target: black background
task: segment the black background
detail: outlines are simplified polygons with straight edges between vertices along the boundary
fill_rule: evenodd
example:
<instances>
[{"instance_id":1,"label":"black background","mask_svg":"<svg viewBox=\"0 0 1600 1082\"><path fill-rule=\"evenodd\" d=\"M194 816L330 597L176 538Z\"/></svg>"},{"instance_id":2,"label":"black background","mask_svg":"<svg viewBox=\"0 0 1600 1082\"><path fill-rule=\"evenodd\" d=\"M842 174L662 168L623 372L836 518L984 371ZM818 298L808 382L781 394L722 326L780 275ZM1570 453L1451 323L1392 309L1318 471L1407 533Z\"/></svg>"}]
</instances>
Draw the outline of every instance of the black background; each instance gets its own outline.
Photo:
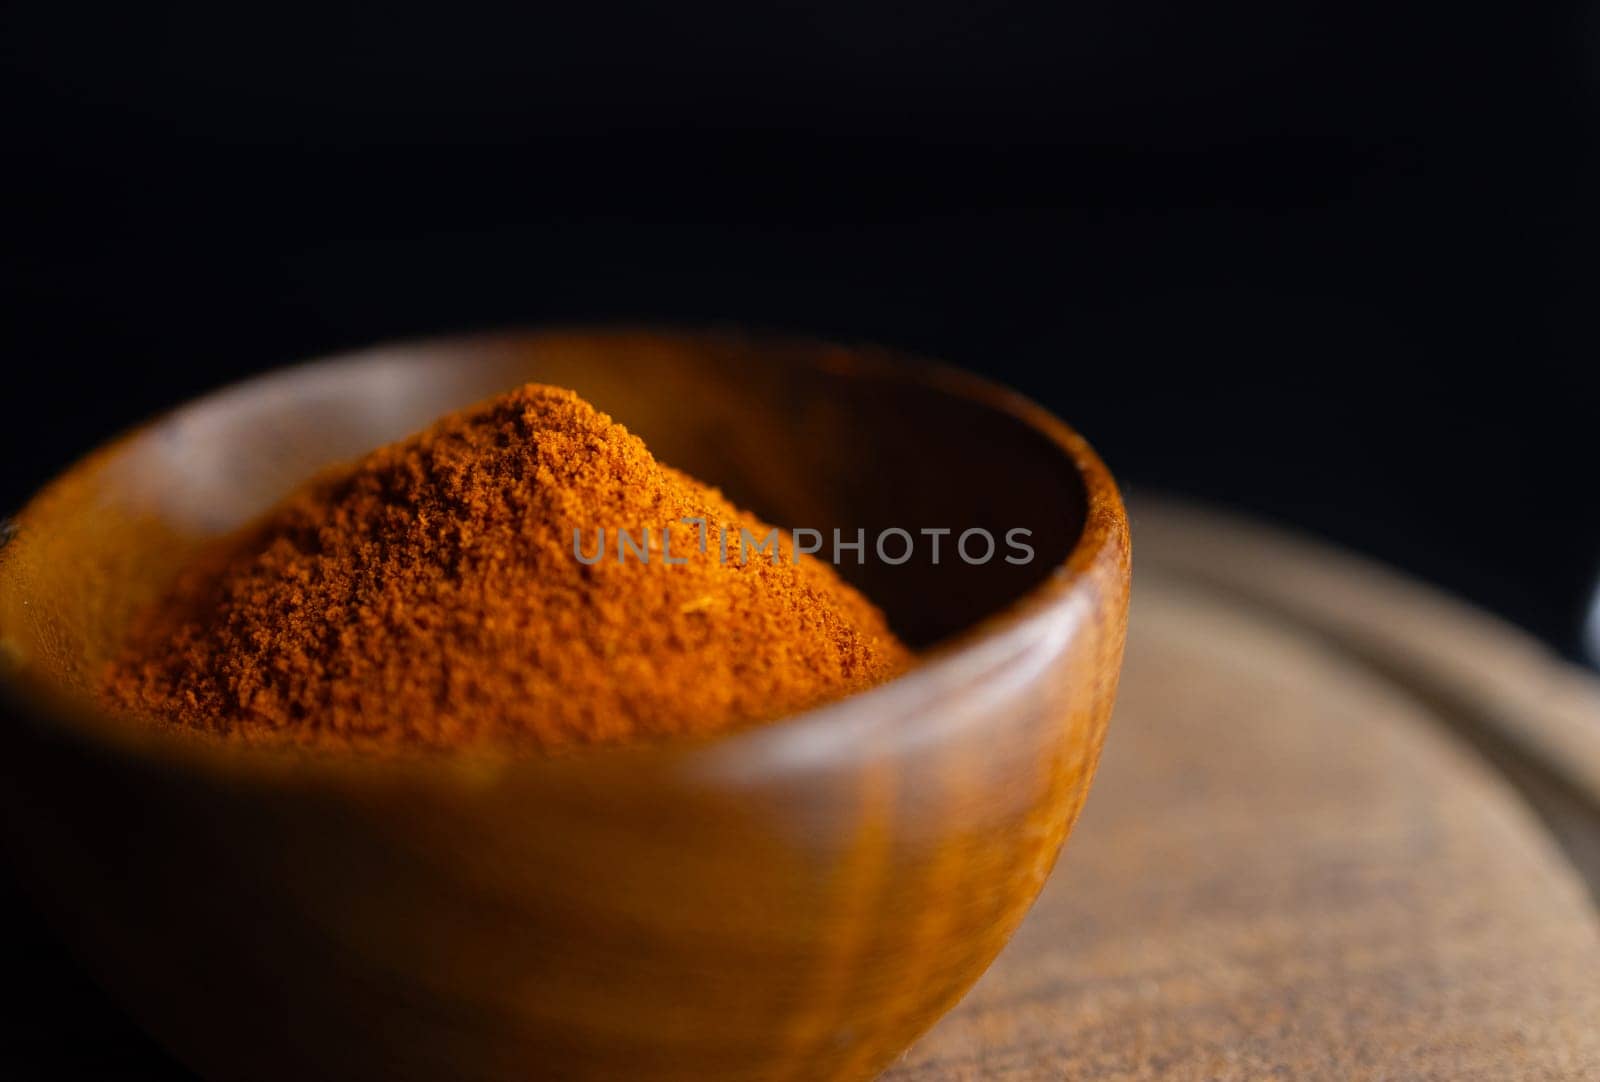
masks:
<instances>
[{"instance_id":1,"label":"black background","mask_svg":"<svg viewBox=\"0 0 1600 1082\"><path fill-rule=\"evenodd\" d=\"M1248 0L1212 5L1117 2L888 5L820 0L805 5L599 6L322 4L310 6L8 4L4 9L4 427L0 434L0 506L11 506L91 444L158 409L271 365L393 337L546 322L728 323L887 343L950 360L1019 386L1085 431L1132 490L1170 489L1315 529L1480 601L1577 657L1582 612L1600 557L1596 483L1595 199L1600 25L1592 4L1415 6ZM12 1030L30 1048L67 1009L101 1010L66 978L40 978L37 1012ZM124 1055L114 1014L59 1072Z\"/></svg>"},{"instance_id":2,"label":"black background","mask_svg":"<svg viewBox=\"0 0 1600 1082\"><path fill-rule=\"evenodd\" d=\"M1600 559L1600 510L1593 497L1595 354L1596 19L1589 4L1429 7L1250 1L1213 6L1121 1L1070 5L823 3L683 9L631 4L562 9L333 3L253 12L214 3L89 7L26 2L5 8L7 412L0 500L10 505L99 438L195 393L275 364L391 337L516 324L602 320L736 323L907 346L997 376L1041 399L1087 433L1131 488L1166 487L1308 525L1468 594L1576 653L1583 602Z\"/></svg>"}]
</instances>

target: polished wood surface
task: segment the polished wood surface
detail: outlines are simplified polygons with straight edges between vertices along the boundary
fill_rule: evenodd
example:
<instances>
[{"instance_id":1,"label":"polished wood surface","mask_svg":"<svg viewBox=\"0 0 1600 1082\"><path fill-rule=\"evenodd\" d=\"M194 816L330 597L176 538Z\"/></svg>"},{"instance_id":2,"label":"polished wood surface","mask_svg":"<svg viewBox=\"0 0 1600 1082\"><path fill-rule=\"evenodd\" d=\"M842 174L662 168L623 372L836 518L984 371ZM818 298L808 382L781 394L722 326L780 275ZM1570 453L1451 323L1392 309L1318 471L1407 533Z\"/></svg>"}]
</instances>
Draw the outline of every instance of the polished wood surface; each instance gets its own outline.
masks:
<instances>
[{"instance_id":1,"label":"polished wood surface","mask_svg":"<svg viewBox=\"0 0 1600 1082\"><path fill-rule=\"evenodd\" d=\"M201 1074L220 1079L864 1079L873 1076L942 1015L987 967L1035 899L1088 793L1115 693L1126 620L1129 538L1117 489L1084 441L1042 410L978 380L869 351L736 336L574 332L405 345L271 375L205 399L90 456L26 507L0 557L0 656L12 710L0 729L0 780L12 861L86 965L148 1030ZM796 718L715 741L529 761L477 757L444 763L313 761L167 738L99 714L84 697L127 619L206 541L246 521L312 470L408 433L439 414L530 379L572 387L638 431L661 459L713 482L772 522L822 529L1028 527L1039 557L1032 565L867 561L844 566L912 643L934 647L917 670L884 687Z\"/></svg>"},{"instance_id":2,"label":"polished wood surface","mask_svg":"<svg viewBox=\"0 0 1600 1082\"><path fill-rule=\"evenodd\" d=\"M1102 541L1063 581L976 575L950 582L868 566L855 572L925 642L1033 590L1047 595L906 692L855 701L813 721L677 754L525 766L481 761L438 772L303 769L127 743L92 719L9 719L4 730L8 840L66 937L145 1024L209 1075L223 1078L864 1077L889 1060L975 977L1021 917L1085 793L1112 688L1125 538L1114 514L1096 524L1074 475L1074 445L1019 405L943 375L897 398L891 361L785 344L779 373L751 364L739 340L558 336L440 355L427 345L273 378L133 437L46 497L0 553L0 662L69 684L88 670L118 621L194 543L236 521L321 461L400 434L442 409L528 374L577 385L662 451L779 521L829 523L968 507L993 522L1018 513L1058 540L1088 524ZM1600 1076L1600 684L1495 621L1391 573L1313 543L1191 509L1147 504L1132 514L1140 558L1127 673L1100 780L1059 870L1001 958L956 1009L888 1069L889 1080L1593 1079ZM1007 471L976 505L946 479L997 467ZM940 450L923 476L904 449L932 433ZM137 1048L104 1073L140 1071ZM872 432L892 433L873 471ZM252 416L251 440L227 441Z\"/></svg>"},{"instance_id":3,"label":"polished wood surface","mask_svg":"<svg viewBox=\"0 0 1600 1082\"><path fill-rule=\"evenodd\" d=\"M1586 1080L1600 1077L1600 950L1595 941L1596 875L1586 898L1578 865L1600 846L1600 793L1584 780L1598 763L1586 749L1600 719L1598 684L1498 622L1399 576L1311 542L1191 509L1135 504L1140 560L1126 676L1101 775L1059 868L1015 939L968 997L886 1075L888 1082L1309 1079ZM15 1007L11 1054L108 1077L187 1078L94 1016L31 1015ZM61 983L24 969L14 975L31 988Z\"/></svg>"},{"instance_id":4,"label":"polished wood surface","mask_svg":"<svg viewBox=\"0 0 1600 1082\"><path fill-rule=\"evenodd\" d=\"M1135 503L1131 515L1140 553L1123 693L1095 793L1055 876L1011 945L966 1000L885 1077L893 1082L976 1080L1185 1080L1310 1079L1587 1080L1600 1078L1600 863L1600 683L1498 623L1397 575L1316 544L1193 509Z\"/></svg>"}]
</instances>

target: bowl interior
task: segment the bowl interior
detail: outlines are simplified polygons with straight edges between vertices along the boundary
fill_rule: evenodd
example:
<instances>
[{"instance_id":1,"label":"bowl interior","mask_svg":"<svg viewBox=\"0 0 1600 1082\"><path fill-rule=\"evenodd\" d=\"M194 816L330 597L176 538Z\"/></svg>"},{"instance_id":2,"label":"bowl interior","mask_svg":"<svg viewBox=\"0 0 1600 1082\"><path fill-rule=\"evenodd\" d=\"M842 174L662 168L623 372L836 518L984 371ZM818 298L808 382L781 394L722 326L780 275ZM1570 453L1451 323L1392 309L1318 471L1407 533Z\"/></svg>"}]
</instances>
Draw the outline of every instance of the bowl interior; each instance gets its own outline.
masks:
<instances>
[{"instance_id":1,"label":"bowl interior","mask_svg":"<svg viewBox=\"0 0 1600 1082\"><path fill-rule=\"evenodd\" d=\"M56 688L85 690L117 643L131 614L158 594L199 546L246 523L314 471L407 435L444 413L530 380L570 387L639 434L659 459L720 487L732 500L778 525L823 530L829 549L836 528L847 542L865 530L865 553L848 550L838 569L884 608L897 631L916 648L932 645L1007 607L1058 569L1082 531L1086 496L1075 465L1018 399L959 374L853 349L731 336L579 332L512 335L390 347L270 374L196 401L88 457L47 489L24 511L0 559L0 654ZM893 526L909 531L915 542L910 560L891 564L874 551L874 539ZM984 563L966 563L957 551L957 536L970 528L989 530L998 547ZM1026 529L1032 560L1008 563L1007 532ZM947 528L935 560L927 529ZM904 541L885 541L890 560L899 560ZM980 557L987 546L975 535L967 552Z\"/></svg>"}]
</instances>

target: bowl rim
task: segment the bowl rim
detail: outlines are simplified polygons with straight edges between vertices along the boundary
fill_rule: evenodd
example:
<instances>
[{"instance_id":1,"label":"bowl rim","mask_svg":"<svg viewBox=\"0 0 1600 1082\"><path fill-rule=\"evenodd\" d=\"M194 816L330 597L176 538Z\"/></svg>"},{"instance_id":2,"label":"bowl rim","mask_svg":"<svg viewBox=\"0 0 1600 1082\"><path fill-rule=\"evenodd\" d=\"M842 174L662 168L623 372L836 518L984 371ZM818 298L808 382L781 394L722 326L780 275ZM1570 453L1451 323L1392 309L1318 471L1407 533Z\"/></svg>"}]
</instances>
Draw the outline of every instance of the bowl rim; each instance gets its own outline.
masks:
<instances>
[{"instance_id":1,"label":"bowl rim","mask_svg":"<svg viewBox=\"0 0 1600 1082\"><path fill-rule=\"evenodd\" d=\"M1073 634L1100 602L1096 571L1111 571L1125 594L1131 557L1128 523L1120 492L1109 470L1084 437L1046 408L1005 385L954 366L893 348L748 329L582 324L544 326L396 339L283 365L219 386L141 421L81 455L37 490L14 516L0 520L0 569L5 563L6 540L26 529L27 517L68 479L190 411L339 368L352 370L401 360L433 364L463 349L528 347L541 342L662 339L685 345L781 349L784 364L805 364L915 384L1009 416L1049 441L1071 468L1083 490L1083 523L1068 552L1026 593L917 655L914 668L885 684L795 714L713 736L579 749L552 757L487 747L425 755L350 755L294 748L231 745L136 725L22 667L0 664L0 692L10 724L30 724L93 751L170 768L260 779L291 772L298 778L443 780L451 777L476 782L531 765L545 770L599 763L669 762L720 775L811 766L847 752L887 721L897 725L940 700L945 690L1005 665L1044 638ZM926 740L930 733L898 734Z\"/></svg>"}]
</instances>

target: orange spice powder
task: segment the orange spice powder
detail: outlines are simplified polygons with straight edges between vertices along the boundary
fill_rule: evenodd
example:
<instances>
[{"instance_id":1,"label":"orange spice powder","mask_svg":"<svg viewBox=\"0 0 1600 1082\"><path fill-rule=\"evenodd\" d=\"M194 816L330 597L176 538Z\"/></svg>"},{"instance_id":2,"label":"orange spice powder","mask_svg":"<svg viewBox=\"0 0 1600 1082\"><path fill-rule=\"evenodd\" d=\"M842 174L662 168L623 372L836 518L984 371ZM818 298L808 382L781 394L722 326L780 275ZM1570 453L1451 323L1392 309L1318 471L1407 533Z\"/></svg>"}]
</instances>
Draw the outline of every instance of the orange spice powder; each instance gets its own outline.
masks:
<instances>
[{"instance_id":1,"label":"orange spice powder","mask_svg":"<svg viewBox=\"0 0 1600 1082\"><path fill-rule=\"evenodd\" d=\"M443 419L423 432L314 479L249 529L206 555L139 621L105 677L105 693L115 706L158 723L238 741L379 752L442 749L485 744L552 752L579 746L711 734L789 714L877 684L902 670L911 659L876 607L809 555L795 563L786 537L779 563L754 552L742 563L735 543L724 562L716 540L719 526L764 537L771 528L731 505L714 489L657 462L638 438L568 390L530 385ZM649 560L616 558L618 528L650 535ZM604 560L586 564L575 555L574 528L591 559L602 527L610 535ZM702 552L698 529L683 519L705 519L711 541ZM664 561L662 529L669 525L672 558Z\"/></svg>"}]
</instances>

